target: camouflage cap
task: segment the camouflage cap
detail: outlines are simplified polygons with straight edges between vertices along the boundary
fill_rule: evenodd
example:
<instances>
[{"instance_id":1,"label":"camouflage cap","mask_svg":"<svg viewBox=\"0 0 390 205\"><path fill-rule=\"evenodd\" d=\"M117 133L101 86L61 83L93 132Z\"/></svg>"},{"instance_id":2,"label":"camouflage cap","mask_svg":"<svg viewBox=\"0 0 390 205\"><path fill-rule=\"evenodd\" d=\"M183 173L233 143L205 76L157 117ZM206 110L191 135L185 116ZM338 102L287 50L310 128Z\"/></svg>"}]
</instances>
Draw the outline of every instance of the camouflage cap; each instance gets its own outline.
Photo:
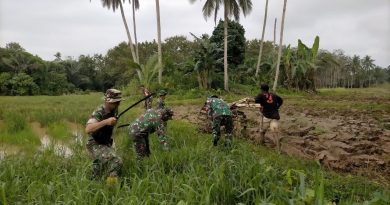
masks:
<instances>
[{"instance_id":1,"label":"camouflage cap","mask_svg":"<svg viewBox=\"0 0 390 205\"><path fill-rule=\"evenodd\" d=\"M160 90L158 94L159 96L163 96L167 95L167 91L165 90Z\"/></svg>"},{"instance_id":2,"label":"camouflage cap","mask_svg":"<svg viewBox=\"0 0 390 205\"><path fill-rule=\"evenodd\" d=\"M122 100L121 93L122 92L116 89L108 89L104 95L104 98L105 102L111 103L118 102Z\"/></svg>"}]
</instances>

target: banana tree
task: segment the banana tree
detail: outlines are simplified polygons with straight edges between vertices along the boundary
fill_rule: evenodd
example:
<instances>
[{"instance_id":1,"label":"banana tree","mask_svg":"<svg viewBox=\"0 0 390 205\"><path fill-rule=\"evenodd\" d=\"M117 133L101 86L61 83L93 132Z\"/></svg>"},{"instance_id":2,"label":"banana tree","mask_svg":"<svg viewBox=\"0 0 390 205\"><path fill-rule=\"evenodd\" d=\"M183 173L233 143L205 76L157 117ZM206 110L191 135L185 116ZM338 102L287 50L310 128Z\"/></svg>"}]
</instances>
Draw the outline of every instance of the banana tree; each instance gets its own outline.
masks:
<instances>
[{"instance_id":1,"label":"banana tree","mask_svg":"<svg viewBox=\"0 0 390 205\"><path fill-rule=\"evenodd\" d=\"M298 40L298 47L293 50L288 46L285 51L284 58L284 73L285 77L284 84L289 88L295 88L301 90L301 89L306 90L311 90L315 91L315 71L317 67L316 64L319 46L319 38L320 37L316 36L312 48L307 47L301 40Z\"/></svg>"},{"instance_id":2,"label":"banana tree","mask_svg":"<svg viewBox=\"0 0 390 205\"><path fill-rule=\"evenodd\" d=\"M221 50L215 43L211 43L209 38L207 35L203 35L200 38L196 36L191 33L191 35L195 38L195 42L199 45L195 51L194 59L195 63L194 70L197 74L198 84L199 84L199 88L204 89L209 89L211 86L213 71L215 68L215 64L218 63L222 63L224 59L221 59L215 60L215 54L221 51Z\"/></svg>"}]
</instances>

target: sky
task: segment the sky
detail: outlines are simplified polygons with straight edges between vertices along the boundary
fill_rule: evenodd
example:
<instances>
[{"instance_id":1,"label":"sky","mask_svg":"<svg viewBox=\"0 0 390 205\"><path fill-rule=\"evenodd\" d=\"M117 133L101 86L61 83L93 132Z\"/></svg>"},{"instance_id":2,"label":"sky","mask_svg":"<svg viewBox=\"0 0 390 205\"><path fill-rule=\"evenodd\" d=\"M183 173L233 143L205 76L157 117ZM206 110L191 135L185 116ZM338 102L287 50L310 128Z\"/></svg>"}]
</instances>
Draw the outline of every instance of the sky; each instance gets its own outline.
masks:
<instances>
[{"instance_id":1,"label":"sky","mask_svg":"<svg viewBox=\"0 0 390 205\"><path fill-rule=\"evenodd\" d=\"M103 7L100 0L0 0L0 47L4 47L8 42L17 42L30 53L36 54L46 60L53 60L55 52L60 52L63 57L70 56L76 58L81 54L90 55L97 53L103 54L127 38L121 15L119 10L113 11ZM288 0L287 5L283 44L290 44L295 47L299 38L307 45L311 46L316 35L320 36L320 48L332 51L338 49L344 50L347 55L371 56L379 66L386 67L390 65L390 0ZM202 6L206 0L200 0L192 4L187 0L160 0L162 39L177 35L185 35L191 40L190 32L199 35L206 33L211 34L215 26L213 18L205 19L202 13ZM157 35L155 0L140 0L140 10L136 12L138 37L139 41L152 41ZM253 6L252 12L245 17L241 15L240 22L246 31L245 35L247 39L260 39L262 30L265 4L265 0L252 0ZM273 31L274 19L277 18L277 42L279 41L280 27L283 5L283 0L270 0L269 4L265 40L273 41ZM124 8L128 23L132 29L132 17L130 5L127 0ZM222 10L218 13L223 14Z\"/></svg>"}]
</instances>

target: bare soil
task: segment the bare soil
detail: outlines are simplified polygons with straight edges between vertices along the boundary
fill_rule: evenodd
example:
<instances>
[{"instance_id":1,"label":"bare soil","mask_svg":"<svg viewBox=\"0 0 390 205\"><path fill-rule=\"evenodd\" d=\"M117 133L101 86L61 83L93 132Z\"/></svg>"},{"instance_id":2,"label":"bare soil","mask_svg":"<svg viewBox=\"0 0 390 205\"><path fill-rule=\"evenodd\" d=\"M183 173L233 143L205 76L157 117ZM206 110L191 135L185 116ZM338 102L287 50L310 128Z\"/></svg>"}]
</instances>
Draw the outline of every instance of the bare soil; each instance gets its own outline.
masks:
<instances>
[{"instance_id":1,"label":"bare soil","mask_svg":"<svg viewBox=\"0 0 390 205\"><path fill-rule=\"evenodd\" d=\"M290 106L287 100L281 109L281 153L302 159L317 160L325 167L338 172L363 175L390 185L390 130L385 126L390 120L390 114L387 112L371 112L363 110L358 110L348 109L341 111L330 109L319 110L318 108L302 107L290 104ZM204 117L199 117L200 106L176 106L174 109L176 119L183 119L195 124L199 125L199 129L203 131L210 131L205 128L207 121ZM240 135L236 137L242 137L254 143L255 138L259 136L260 116L258 110L254 108L241 108L247 117L248 125L246 136ZM265 146L275 148L271 133L267 131Z\"/></svg>"}]
</instances>

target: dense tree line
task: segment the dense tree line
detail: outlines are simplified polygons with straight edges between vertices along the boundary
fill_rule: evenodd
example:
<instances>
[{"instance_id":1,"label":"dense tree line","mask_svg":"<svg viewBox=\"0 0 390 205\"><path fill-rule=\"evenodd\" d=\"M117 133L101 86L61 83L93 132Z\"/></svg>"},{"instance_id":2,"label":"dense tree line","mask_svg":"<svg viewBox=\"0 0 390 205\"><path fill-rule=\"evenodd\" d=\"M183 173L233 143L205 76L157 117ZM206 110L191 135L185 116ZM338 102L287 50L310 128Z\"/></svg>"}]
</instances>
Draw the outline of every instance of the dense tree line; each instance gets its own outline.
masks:
<instances>
[{"instance_id":1,"label":"dense tree line","mask_svg":"<svg viewBox=\"0 0 390 205\"><path fill-rule=\"evenodd\" d=\"M56 95L86 91L102 91L111 87L118 87L122 88L130 84L134 86L141 84L154 88L159 87L170 89L188 90L197 87L201 89L224 89L224 32L223 21L220 21L212 35L195 36L193 41L189 40L183 36L176 36L165 39L162 44L164 75L162 85L158 85L157 80L158 73L157 42L142 42L138 44L138 56L139 64L130 59L131 51L127 43L123 42L108 51L105 55L97 54L92 56L82 55L76 59L69 57L62 57L60 53L54 54L55 59L51 61L46 61L37 56L30 53L17 43L8 43L4 48L0 47L0 95ZM350 57L340 50L332 52L319 49L319 38L317 37L311 49L299 40L297 47L283 47L283 54L281 58L279 84L289 89L304 90L312 90L325 87L343 87L348 88L367 87L390 81L390 67L384 68L375 65L374 60L369 56L360 57L356 55ZM228 47L229 79L232 86L241 84L257 86L261 82L272 83L275 75L277 48L272 42L264 42L262 59L259 71L259 76L255 77L256 66L260 44L260 40L245 41L245 29L235 21L229 21Z\"/></svg>"}]
</instances>

